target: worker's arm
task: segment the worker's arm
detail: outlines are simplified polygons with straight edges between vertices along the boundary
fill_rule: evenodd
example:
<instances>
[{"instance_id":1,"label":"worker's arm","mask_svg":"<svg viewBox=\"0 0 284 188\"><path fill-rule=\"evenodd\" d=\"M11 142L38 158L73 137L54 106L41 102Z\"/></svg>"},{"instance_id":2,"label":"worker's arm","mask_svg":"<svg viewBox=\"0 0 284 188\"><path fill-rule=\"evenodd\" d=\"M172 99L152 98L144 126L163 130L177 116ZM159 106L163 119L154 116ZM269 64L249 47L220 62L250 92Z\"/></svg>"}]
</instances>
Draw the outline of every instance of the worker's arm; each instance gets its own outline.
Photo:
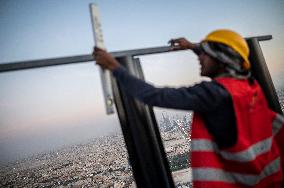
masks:
<instances>
[{"instance_id":1,"label":"worker's arm","mask_svg":"<svg viewBox=\"0 0 284 188\"><path fill-rule=\"evenodd\" d=\"M119 82L121 86L128 94L149 105L154 106L169 108L188 110L193 110L197 112L208 112L213 110L220 105L221 105L227 101L223 100L229 97L228 93L216 82L203 82L192 87L170 88L166 87L158 88L152 85L141 80L136 78L128 73L123 67L119 67L113 70L113 74Z\"/></svg>"},{"instance_id":2,"label":"worker's arm","mask_svg":"<svg viewBox=\"0 0 284 188\"><path fill-rule=\"evenodd\" d=\"M229 98L229 94L225 89L215 82L203 82L192 87L172 88L157 88L152 85L145 82L127 73L127 71L123 68L120 65L114 57L109 53L99 48L95 48L93 54L97 64L104 68L111 70L113 74L121 84L121 85L128 94L149 105L162 107L169 108L189 110L193 110L197 112L209 112L213 110L220 105L227 102L226 99Z\"/></svg>"},{"instance_id":3,"label":"worker's arm","mask_svg":"<svg viewBox=\"0 0 284 188\"><path fill-rule=\"evenodd\" d=\"M212 136L214 137L217 144L220 148L226 148L236 144L237 133L236 129L234 112L231 98L228 92L220 85L216 82L203 82L192 87L172 88L157 88L131 75L123 68L119 67L113 71L113 74L125 92L139 100L149 105L170 108L188 110L192 110L199 113L204 118L205 125Z\"/></svg>"}]
</instances>

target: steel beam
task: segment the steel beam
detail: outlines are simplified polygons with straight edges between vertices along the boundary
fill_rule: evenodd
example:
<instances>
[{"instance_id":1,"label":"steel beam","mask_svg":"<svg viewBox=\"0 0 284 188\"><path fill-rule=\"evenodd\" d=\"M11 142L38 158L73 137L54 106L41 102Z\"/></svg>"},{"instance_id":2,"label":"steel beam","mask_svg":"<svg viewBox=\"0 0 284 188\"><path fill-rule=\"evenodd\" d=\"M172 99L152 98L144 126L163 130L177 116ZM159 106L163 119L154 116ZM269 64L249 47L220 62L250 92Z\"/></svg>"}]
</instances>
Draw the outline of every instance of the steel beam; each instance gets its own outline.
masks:
<instances>
[{"instance_id":1,"label":"steel beam","mask_svg":"<svg viewBox=\"0 0 284 188\"><path fill-rule=\"evenodd\" d=\"M57 58L45 59L37 60L23 61L7 63L1 63L0 66L0 72L14 71L19 70L35 68L39 68L43 67L59 65L78 63L81 63L90 61L94 61L92 55L87 54L89 55L84 55L65 57ZM153 54L160 53L171 52L171 48L168 46L164 46L160 47L156 47L139 49L120 51L115 52L111 52L112 55L117 58L119 57L130 56L136 56ZM246 38L247 40L251 39L255 39L259 41L269 40L272 39L272 35L264 35L266 36L261 36Z\"/></svg>"},{"instance_id":2,"label":"steel beam","mask_svg":"<svg viewBox=\"0 0 284 188\"><path fill-rule=\"evenodd\" d=\"M117 111L128 152L136 184L138 188L153 187L174 188L174 183L172 179L171 173L164 150L162 142L156 121L153 111L150 107L139 102L132 97L131 97L122 89L117 81L113 78L112 83L115 103L116 105ZM132 74L143 80L143 74L137 59L135 60L130 56L117 58L120 63Z\"/></svg>"},{"instance_id":3,"label":"steel beam","mask_svg":"<svg viewBox=\"0 0 284 188\"><path fill-rule=\"evenodd\" d=\"M262 52L259 42L256 38L252 38L247 40L250 50L250 54L249 59L251 63L251 70L252 74L260 84L268 102L270 108L275 111L281 114L283 113L281 109L281 108L277 94L271 77Z\"/></svg>"}]
</instances>

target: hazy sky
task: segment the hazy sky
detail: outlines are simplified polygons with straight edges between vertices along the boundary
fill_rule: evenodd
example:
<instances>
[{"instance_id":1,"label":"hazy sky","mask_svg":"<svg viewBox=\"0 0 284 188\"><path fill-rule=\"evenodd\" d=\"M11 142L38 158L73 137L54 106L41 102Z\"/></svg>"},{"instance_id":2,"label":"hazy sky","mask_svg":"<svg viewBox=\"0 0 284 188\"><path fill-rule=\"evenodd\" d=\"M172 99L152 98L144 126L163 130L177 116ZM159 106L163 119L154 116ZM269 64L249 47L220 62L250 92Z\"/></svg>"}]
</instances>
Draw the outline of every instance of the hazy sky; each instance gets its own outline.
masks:
<instances>
[{"instance_id":1,"label":"hazy sky","mask_svg":"<svg viewBox=\"0 0 284 188\"><path fill-rule=\"evenodd\" d=\"M165 0L128 0L124 1L110 0L99 0L95 1L83 0L41 0L0 0L0 63L34 59L38 59L90 54L93 47L93 40L89 9L89 3L95 3L99 6L103 31L106 45L109 51L113 51L160 46L166 45L169 39L183 36L195 42L199 41L209 32L218 28L227 28L235 30L246 37L262 35L273 35L273 40L262 42L263 52L273 79L277 88L284 88L284 66L282 62L284 58L284 0L278 0L240 0L236 1L221 0L217 1L205 0L196 1L182 0L175 1ZM23 154L53 148L65 144L74 143L116 131L120 129L116 115L106 116L103 101L98 69L93 63L86 63L4 73L0 73L0 161ZM198 64L194 55L189 52L141 57L146 77L149 81L159 85L170 85L174 86L190 84L199 80L198 73Z\"/></svg>"}]
</instances>

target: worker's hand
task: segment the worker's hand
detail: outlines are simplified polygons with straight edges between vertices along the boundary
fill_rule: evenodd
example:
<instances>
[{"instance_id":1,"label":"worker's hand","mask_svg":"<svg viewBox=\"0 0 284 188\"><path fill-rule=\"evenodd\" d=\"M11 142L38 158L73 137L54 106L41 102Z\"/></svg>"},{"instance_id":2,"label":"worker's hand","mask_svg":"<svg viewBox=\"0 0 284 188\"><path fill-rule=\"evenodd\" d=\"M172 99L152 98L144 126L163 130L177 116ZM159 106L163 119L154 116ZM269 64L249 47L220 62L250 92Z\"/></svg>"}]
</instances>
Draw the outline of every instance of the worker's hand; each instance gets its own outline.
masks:
<instances>
[{"instance_id":1,"label":"worker's hand","mask_svg":"<svg viewBox=\"0 0 284 188\"><path fill-rule=\"evenodd\" d=\"M105 69L111 70L111 71L119 67L120 65L117 61L111 54L104 50L100 48L96 47L94 47L94 50L92 54L97 65L98 65Z\"/></svg>"},{"instance_id":2,"label":"worker's hand","mask_svg":"<svg viewBox=\"0 0 284 188\"><path fill-rule=\"evenodd\" d=\"M195 45L186 39L184 38L179 38L175 39L172 39L167 43L171 43L170 44L172 48L172 50L179 50L192 49L190 50L194 49Z\"/></svg>"}]
</instances>

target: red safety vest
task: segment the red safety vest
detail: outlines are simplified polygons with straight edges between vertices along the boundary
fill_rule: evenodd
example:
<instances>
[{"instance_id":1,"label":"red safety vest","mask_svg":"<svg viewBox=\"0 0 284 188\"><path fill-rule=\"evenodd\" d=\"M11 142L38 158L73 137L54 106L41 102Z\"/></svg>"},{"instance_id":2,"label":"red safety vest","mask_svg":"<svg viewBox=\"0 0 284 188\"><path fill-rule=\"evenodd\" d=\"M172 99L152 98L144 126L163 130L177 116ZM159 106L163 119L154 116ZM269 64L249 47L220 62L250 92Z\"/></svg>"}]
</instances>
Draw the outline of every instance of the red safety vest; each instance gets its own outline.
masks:
<instances>
[{"instance_id":1,"label":"red safety vest","mask_svg":"<svg viewBox=\"0 0 284 188\"><path fill-rule=\"evenodd\" d=\"M236 124L238 133L237 139L237 143L233 146L229 148L223 149L218 148L213 138L207 130L200 114L194 114L191 137L192 141L192 148L191 157L193 184L194 187L206 187L211 188L216 187L220 188L233 187L271 187L273 186L280 187L282 179L281 161L279 147L276 142L284 144L283 117L273 112L269 109L263 93L258 83L250 85L247 80L240 80L228 77L216 78L217 82L224 86L231 96L236 117ZM282 154L284 154L284 150L282 145Z\"/></svg>"}]
</instances>

